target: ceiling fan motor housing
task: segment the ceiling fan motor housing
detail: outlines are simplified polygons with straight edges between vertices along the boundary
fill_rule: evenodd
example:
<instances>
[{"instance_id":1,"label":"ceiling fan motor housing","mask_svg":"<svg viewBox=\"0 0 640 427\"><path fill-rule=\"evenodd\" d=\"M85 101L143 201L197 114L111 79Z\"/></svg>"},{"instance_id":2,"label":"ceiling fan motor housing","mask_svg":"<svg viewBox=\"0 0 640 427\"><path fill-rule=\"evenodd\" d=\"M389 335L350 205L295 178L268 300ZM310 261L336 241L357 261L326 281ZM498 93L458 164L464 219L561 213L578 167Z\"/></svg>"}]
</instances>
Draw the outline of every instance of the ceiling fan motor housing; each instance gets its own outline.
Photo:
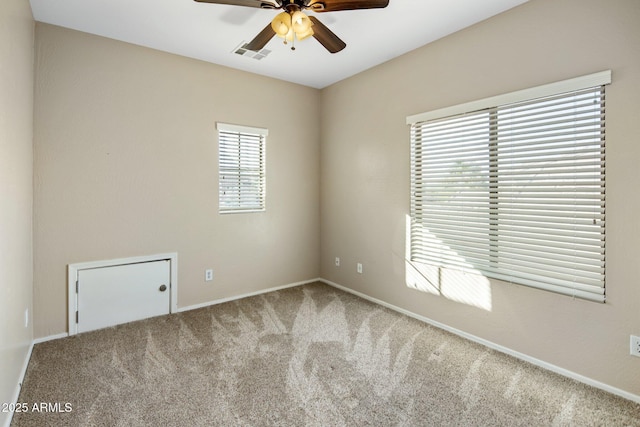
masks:
<instances>
[{"instance_id":1,"label":"ceiling fan motor housing","mask_svg":"<svg viewBox=\"0 0 640 427\"><path fill-rule=\"evenodd\" d=\"M260 7L266 9L276 9L281 8L291 13L297 11L303 10L308 8L317 11L321 11L325 9L325 5L324 2L312 2L312 0L276 0L277 5L270 3L262 2Z\"/></svg>"}]
</instances>

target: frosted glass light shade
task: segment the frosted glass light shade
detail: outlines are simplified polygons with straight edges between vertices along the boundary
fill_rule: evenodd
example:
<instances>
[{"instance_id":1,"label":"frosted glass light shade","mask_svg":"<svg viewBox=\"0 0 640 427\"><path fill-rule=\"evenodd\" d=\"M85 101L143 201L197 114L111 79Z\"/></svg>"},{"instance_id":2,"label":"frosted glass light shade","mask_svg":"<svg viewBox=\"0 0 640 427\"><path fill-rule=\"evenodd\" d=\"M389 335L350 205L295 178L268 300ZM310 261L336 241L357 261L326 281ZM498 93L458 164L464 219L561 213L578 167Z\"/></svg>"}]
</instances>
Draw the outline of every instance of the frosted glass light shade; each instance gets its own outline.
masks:
<instances>
[{"instance_id":1,"label":"frosted glass light shade","mask_svg":"<svg viewBox=\"0 0 640 427\"><path fill-rule=\"evenodd\" d=\"M292 14L291 19L294 32L298 35L306 33L311 27L312 23L309 17L300 11L297 11Z\"/></svg>"},{"instance_id":2,"label":"frosted glass light shade","mask_svg":"<svg viewBox=\"0 0 640 427\"><path fill-rule=\"evenodd\" d=\"M310 26L309 28L306 32L302 33L299 32L295 34L300 41L305 39L309 37L314 35L314 32L312 28Z\"/></svg>"},{"instance_id":3,"label":"frosted glass light shade","mask_svg":"<svg viewBox=\"0 0 640 427\"><path fill-rule=\"evenodd\" d=\"M281 12L272 20L271 24L272 28L278 37L285 38L291 29L292 25L292 19L291 15L287 12Z\"/></svg>"}]
</instances>

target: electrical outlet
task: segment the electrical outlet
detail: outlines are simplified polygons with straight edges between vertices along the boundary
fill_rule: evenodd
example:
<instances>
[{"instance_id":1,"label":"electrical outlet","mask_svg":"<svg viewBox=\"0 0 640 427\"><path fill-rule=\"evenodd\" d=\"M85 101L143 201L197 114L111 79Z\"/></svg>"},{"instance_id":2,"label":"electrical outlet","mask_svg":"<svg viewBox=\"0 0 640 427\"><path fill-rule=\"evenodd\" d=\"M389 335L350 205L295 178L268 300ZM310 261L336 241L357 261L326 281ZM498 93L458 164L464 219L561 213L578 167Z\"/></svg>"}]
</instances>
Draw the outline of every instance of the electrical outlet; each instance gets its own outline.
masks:
<instances>
[{"instance_id":1,"label":"electrical outlet","mask_svg":"<svg viewBox=\"0 0 640 427\"><path fill-rule=\"evenodd\" d=\"M361 263L357 263L357 273L362 274L363 272L363 267Z\"/></svg>"},{"instance_id":2,"label":"electrical outlet","mask_svg":"<svg viewBox=\"0 0 640 427\"><path fill-rule=\"evenodd\" d=\"M640 357L640 336L635 336L631 335L630 338L630 354L634 356Z\"/></svg>"},{"instance_id":3,"label":"electrical outlet","mask_svg":"<svg viewBox=\"0 0 640 427\"><path fill-rule=\"evenodd\" d=\"M29 309L27 308L26 307L24 317L25 323L25 327L26 329L29 325Z\"/></svg>"},{"instance_id":4,"label":"electrical outlet","mask_svg":"<svg viewBox=\"0 0 640 427\"><path fill-rule=\"evenodd\" d=\"M335 266L338 267L340 266L340 259L341 258L337 257L335 259Z\"/></svg>"},{"instance_id":5,"label":"electrical outlet","mask_svg":"<svg viewBox=\"0 0 640 427\"><path fill-rule=\"evenodd\" d=\"M212 281L213 279L213 271L212 269L208 269L206 270L205 271L205 281Z\"/></svg>"}]
</instances>

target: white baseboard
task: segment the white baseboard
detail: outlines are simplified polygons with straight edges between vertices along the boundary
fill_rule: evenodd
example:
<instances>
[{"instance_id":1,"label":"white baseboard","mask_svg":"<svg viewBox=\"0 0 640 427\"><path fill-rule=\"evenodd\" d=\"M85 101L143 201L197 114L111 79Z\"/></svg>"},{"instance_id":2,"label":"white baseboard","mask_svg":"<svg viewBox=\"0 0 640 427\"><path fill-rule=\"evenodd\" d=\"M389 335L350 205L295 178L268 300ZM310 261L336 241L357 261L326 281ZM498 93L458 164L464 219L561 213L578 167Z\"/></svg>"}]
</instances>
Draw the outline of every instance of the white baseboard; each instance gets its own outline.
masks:
<instances>
[{"instance_id":1,"label":"white baseboard","mask_svg":"<svg viewBox=\"0 0 640 427\"><path fill-rule=\"evenodd\" d=\"M24 360L18 380L18 384L16 386L12 400L12 403L16 404L18 402L19 396L26 373L31 356L34 345L34 342L32 341L29 346L27 353ZM10 427L12 420L13 414L10 410L8 417L5 422L5 427Z\"/></svg>"},{"instance_id":2,"label":"white baseboard","mask_svg":"<svg viewBox=\"0 0 640 427\"><path fill-rule=\"evenodd\" d=\"M61 333L44 337L42 337L34 339L34 340L33 344L37 344L49 341L68 337L70 335L66 332L62 333Z\"/></svg>"},{"instance_id":3,"label":"white baseboard","mask_svg":"<svg viewBox=\"0 0 640 427\"><path fill-rule=\"evenodd\" d=\"M317 278L270 288L253 292L230 297L220 299L198 304L182 307L177 309L177 312L182 312L206 307L240 299L267 293L275 291L299 286L315 282L321 282L324 280ZM68 332L61 333L34 339L33 344L37 344L70 336Z\"/></svg>"},{"instance_id":4,"label":"white baseboard","mask_svg":"<svg viewBox=\"0 0 640 427\"><path fill-rule=\"evenodd\" d=\"M320 278L311 279L303 281L270 288L253 292L225 298L215 300L203 303L192 305L184 307L178 308L178 312L182 312L206 307L223 303L272 292L280 290L299 286L315 282L325 282Z\"/></svg>"},{"instance_id":5,"label":"white baseboard","mask_svg":"<svg viewBox=\"0 0 640 427\"><path fill-rule=\"evenodd\" d=\"M25 355L25 359L23 363L14 394L12 402L14 404L18 402L19 396L24 380L31 357L33 351L34 345L48 341L63 338L68 336L68 332L39 338L32 340L29 346L27 354ZM12 420L13 412L10 412L5 424L5 427L10 427Z\"/></svg>"},{"instance_id":6,"label":"white baseboard","mask_svg":"<svg viewBox=\"0 0 640 427\"><path fill-rule=\"evenodd\" d=\"M587 377L538 359L465 332L428 318L401 308L325 279L319 280L328 285L352 294L374 303L385 307L454 334L492 349L530 363L534 365L569 378L640 404L640 396Z\"/></svg>"}]
</instances>

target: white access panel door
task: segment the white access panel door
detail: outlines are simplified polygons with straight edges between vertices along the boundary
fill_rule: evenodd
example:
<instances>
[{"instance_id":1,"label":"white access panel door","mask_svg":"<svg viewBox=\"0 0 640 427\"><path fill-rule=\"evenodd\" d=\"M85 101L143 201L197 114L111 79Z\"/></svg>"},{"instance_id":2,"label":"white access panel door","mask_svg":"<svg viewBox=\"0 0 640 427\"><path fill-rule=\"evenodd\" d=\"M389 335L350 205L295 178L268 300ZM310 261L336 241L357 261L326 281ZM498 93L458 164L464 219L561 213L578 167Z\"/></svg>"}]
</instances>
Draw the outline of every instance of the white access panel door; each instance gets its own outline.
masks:
<instances>
[{"instance_id":1,"label":"white access panel door","mask_svg":"<svg viewBox=\"0 0 640 427\"><path fill-rule=\"evenodd\" d=\"M78 270L77 295L77 333L85 332L170 313L170 260L164 260L156 261Z\"/></svg>"}]
</instances>

